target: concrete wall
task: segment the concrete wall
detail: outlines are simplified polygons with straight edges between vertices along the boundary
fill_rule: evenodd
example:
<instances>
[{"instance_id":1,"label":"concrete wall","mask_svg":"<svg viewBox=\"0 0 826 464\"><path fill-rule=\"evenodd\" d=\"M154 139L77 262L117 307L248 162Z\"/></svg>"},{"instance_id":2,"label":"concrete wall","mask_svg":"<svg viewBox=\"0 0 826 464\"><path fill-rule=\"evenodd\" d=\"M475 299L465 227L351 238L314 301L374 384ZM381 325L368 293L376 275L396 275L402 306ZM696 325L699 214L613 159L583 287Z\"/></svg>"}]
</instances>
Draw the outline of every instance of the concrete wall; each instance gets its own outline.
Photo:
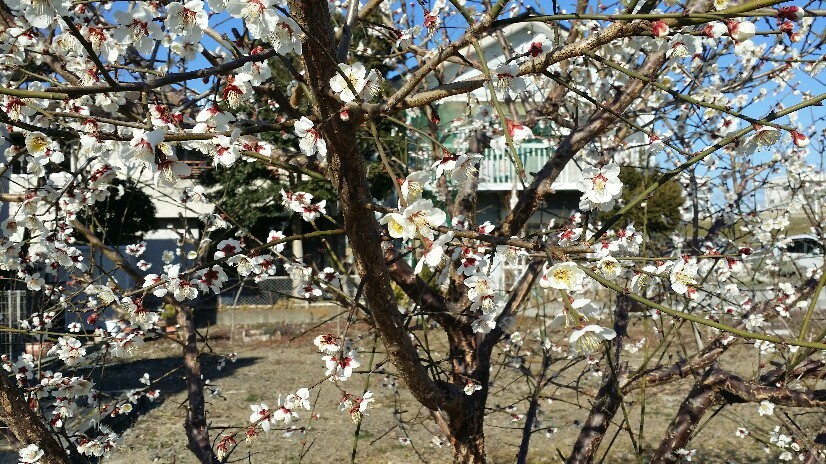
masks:
<instances>
[{"instance_id":1,"label":"concrete wall","mask_svg":"<svg viewBox=\"0 0 826 464\"><path fill-rule=\"evenodd\" d=\"M222 309L217 312L216 324L226 326L237 326L261 324L292 324L319 323L335 316L340 313L345 312L341 317L346 317L346 309L332 304L316 303L311 305L305 304L299 304L288 306L280 306L268 308L250 307L242 307L234 309Z\"/></svg>"}]
</instances>

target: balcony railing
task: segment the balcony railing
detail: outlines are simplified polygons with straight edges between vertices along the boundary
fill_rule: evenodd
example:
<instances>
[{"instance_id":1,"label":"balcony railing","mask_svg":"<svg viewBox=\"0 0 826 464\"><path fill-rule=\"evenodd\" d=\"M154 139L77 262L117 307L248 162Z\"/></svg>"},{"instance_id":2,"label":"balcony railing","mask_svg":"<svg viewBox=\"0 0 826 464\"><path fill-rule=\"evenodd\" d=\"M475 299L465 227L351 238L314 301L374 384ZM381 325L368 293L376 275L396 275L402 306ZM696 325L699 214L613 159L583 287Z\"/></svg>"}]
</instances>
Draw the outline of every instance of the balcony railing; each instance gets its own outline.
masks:
<instances>
[{"instance_id":1,"label":"balcony railing","mask_svg":"<svg viewBox=\"0 0 826 464\"><path fill-rule=\"evenodd\" d=\"M516 169L509 152L498 153L491 149L486 149L479 166L479 190L503 190L522 189L522 184L519 180ZM542 168L552 155L553 149L550 145L540 142L525 142L516 148L519 157L526 172L525 184L530 184L534 174ZM573 163L568 163L552 185L553 190L576 190L577 184L581 179L581 170ZM428 166L434 162L432 158L415 157L410 155L411 167L418 169Z\"/></svg>"}]
</instances>

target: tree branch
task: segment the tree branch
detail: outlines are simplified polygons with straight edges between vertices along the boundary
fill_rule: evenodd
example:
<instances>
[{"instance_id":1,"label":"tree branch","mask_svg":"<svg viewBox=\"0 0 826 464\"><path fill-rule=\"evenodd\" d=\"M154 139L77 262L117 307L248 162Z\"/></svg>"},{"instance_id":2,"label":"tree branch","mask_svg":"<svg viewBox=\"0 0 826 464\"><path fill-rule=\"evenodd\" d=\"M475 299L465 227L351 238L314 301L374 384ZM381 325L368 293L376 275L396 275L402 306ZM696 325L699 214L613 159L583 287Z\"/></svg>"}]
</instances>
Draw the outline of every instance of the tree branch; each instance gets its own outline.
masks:
<instances>
[{"instance_id":1,"label":"tree branch","mask_svg":"<svg viewBox=\"0 0 826 464\"><path fill-rule=\"evenodd\" d=\"M19 442L24 445L35 444L45 453L39 462L43 464L71 464L72 462L62 446L47 428L41 419L30 407L18 388L12 384L5 372L0 377L0 419Z\"/></svg>"},{"instance_id":2,"label":"tree branch","mask_svg":"<svg viewBox=\"0 0 826 464\"><path fill-rule=\"evenodd\" d=\"M329 170L334 186L338 190L346 234L349 239L357 271L364 286L365 299L373 315L378 333L392 362L416 399L430 410L448 409L453 403L447 390L430 378L407 332L392 289L390 276L382 249L379 225L373 213L366 208L371 196L368 186L364 159L358 151L353 121L343 121L338 117L326 118L338 113L343 104L327 92L330 79L336 75L335 44L329 9L326 3L306 0L289 0L290 10L306 35L302 57L305 64L307 84L313 95L313 110L320 120L328 121L318 127L328 144Z\"/></svg>"}]
</instances>

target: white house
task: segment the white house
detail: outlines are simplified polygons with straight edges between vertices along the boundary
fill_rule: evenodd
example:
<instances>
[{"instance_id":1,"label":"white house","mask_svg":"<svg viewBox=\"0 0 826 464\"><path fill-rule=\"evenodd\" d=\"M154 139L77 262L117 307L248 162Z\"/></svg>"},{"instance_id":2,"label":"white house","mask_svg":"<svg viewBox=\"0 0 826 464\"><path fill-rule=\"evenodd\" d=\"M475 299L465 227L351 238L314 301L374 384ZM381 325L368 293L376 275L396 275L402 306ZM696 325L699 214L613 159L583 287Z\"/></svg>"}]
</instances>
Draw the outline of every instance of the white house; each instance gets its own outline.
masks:
<instances>
[{"instance_id":1,"label":"white house","mask_svg":"<svg viewBox=\"0 0 826 464\"><path fill-rule=\"evenodd\" d=\"M477 217L479 224L488 221L494 224L501 222L513 206L518 194L533 178L533 174L540 170L552 156L554 147L546 141L539 138L522 142L516 150L528 179L520 180L510 154L496 151L489 148L484 151L479 167L479 181L477 201ZM478 40L488 66L492 72L514 55L524 54L540 34L544 35L546 45L554 39L555 30L544 24L536 22L525 22L507 26L501 30L501 35L489 35ZM577 208L581 192L576 187L581 178L581 169L574 163L569 163L552 185L554 193L547 198L545 203L525 227L530 233L547 226L550 220L568 216L570 211ZM441 124L449 125L461 119L470 117L471 106L491 104L488 87L482 87L467 95L452 96L435 102ZM437 71L438 79L432 75L427 80L428 88L436 87L441 84L481 78L483 73L476 67L454 60L443 63ZM525 261L508 264L501 272L496 272L503 287L509 285L526 265ZM434 156L426 146L410 154L409 162L413 168L422 167L433 162ZM478 61L475 48L469 46L461 51L462 55L472 62ZM523 108L517 97L509 108L516 107L516 112L524 112ZM533 78L527 75L525 79L529 90L535 88ZM542 92L531 92L531 96L538 102L543 100ZM449 146L451 137L444 143Z\"/></svg>"},{"instance_id":2,"label":"white house","mask_svg":"<svg viewBox=\"0 0 826 464\"><path fill-rule=\"evenodd\" d=\"M212 207L203 203L182 203L181 199L185 189L195 185L191 177L179 180L173 187L155 186L153 176L149 170L123 163L116 157L112 157L110 161L118 171L118 177L133 180L148 195L156 209L157 228L146 233L143 238L147 245L146 251L140 258L159 266L164 252L168 250L175 252L179 249L179 238L184 236L199 239L202 224L198 216L212 211ZM3 178L2 193L21 194L37 187L38 178L26 172L25 166L20 163L11 163L10 170ZM0 211L0 222L9 217L22 218L19 204L3 202ZM78 166L76 157L71 154L71 150L66 150L70 171L74 171ZM118 272L116 278L128 286L135 284L124 273ZM50 175L59 184L71 174L63 172ZM191 165L194 175L203 165L202 161L184 161ZM108 272L107 265L114 269L114 265L99 257L97 262L104 267L100 272ZM8 145L7 141L0 149L0 163L7 164L5 149ZM192 245L186 245L182 250L193 249Z\"/></svg>"}]
</instances>

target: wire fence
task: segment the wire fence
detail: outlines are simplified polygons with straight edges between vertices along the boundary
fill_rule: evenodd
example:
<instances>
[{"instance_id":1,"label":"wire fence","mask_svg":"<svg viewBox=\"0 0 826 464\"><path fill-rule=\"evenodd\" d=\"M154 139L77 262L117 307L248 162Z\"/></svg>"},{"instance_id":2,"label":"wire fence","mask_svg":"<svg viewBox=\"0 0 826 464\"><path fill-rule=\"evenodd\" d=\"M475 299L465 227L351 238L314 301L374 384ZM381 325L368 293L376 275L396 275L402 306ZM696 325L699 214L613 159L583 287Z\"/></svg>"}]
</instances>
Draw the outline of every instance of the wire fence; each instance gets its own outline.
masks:
<instances>
[{"instance_id":1,"label":"wire fence","mask_svg":"<svg viewBox=\"0 0 826 464\"><path fill-rule=\"evenodd\" d=\"M223 291L219 296L219 308L227 308L249 306L272 306L290 299L294 296L302 296L296 292L295 283L291 277L287 276L266 277L258 282L250 280L236 281L227 287L229 290ZM352 275L347 278L342 278L340 291L351 297L356 295L358 284L358 276ZM332 292L325 291L319 299L324 300L333 300L334 296Z\"/></svg>"}]
</instances>

